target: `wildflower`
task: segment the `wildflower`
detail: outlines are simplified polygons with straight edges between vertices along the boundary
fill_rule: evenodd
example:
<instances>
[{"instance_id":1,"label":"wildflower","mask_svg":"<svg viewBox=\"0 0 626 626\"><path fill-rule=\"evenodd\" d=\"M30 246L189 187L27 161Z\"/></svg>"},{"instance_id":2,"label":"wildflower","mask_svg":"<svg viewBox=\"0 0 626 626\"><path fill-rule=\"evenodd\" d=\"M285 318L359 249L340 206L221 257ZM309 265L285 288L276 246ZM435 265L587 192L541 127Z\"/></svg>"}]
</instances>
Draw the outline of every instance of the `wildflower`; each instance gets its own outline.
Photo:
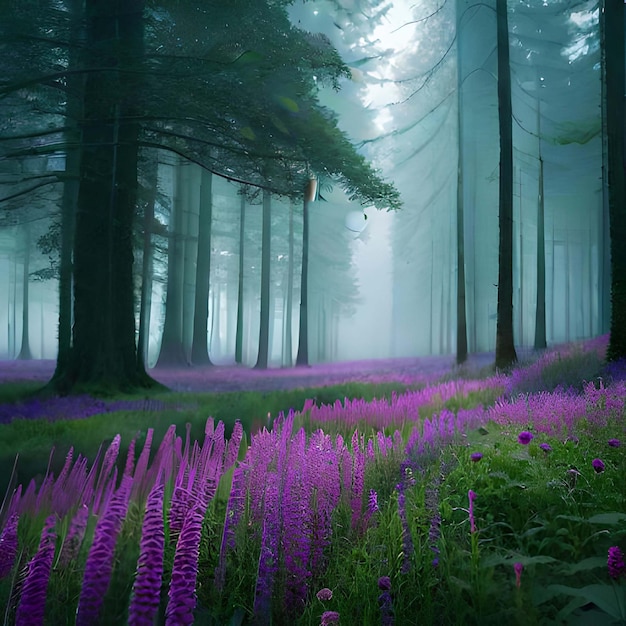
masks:
<instances>
[{"instance_id":1,"label":"wildflower","mask_svg":"<svg viewBox=\"0 0 626 626\"><path fill-rule=\"evenodd\" d=\"M601 473L605 470L605 466L604 462L600 459L596 458L592 460L592 466L596 473Z\"/></svg>"},{"instance_id":2,"label":"wildflower","mask_svg":"<svg viewBox=\"0 0 626 626\"><path fill-rule=\"evenodd\" d=\"M377 497L377 493L374 489L370 489L368 497L368 513L371 515L380 510L379 509Z\"/></svg>"},{"instance_id":3,"label":"wildflower","mask_svg":"<svg viewBox=\"0 0 626 626\"><path fill-rule=\"evenodd\" d=\"M518 442L523 445L528 445L530 442L534 437L534 436L531 432L527 431L523 431L518 434Z\"/></svg>"},{"instance_id":4,"label":"wildflower","mask_svg":"<svg viewBox=\"0 0 626 626\"><path fill-rule=\"evenodd\" d=\"M516 587L519 588L521 587L521 576L523 569L523 565L521 562L517 562L515 563L514 564L514 569L516 577Z\"/></svg>"},{"instance_id":5,"label":"wildflower","mask_svg":"<svg viewBox=\"0 0 626 626\"><path fill-rule=\"evenodd\" d=\"M469 510L468 512L469 516L471 534L476 532L476 528L474 516L473 505L476 495L474 491L470 489L468 492L469 506Z\"/></svg>"},{"instance_id":6,"label":"wildflower","mask_svg":"<svg viewBox=\"0 0 626 626\"><path fill-rule=\"evenodd\" d=\"M389 591L391 588L391 581L389 577L390 576L383 576L378 579L378 586L380 590L385 591Z\"/></svg>"},{"instance_id":7,"label":"wildflower","mask_svg":"<svg viewBox=\"0 0 626 626\"><path fill-rule=\"evenodd\" d=\"M332 599L333 595L333 593L331 589L327 588L322 588L317 592L316 597L321 601L327 601Z\"/></svg>"},{"instance_id":8,"label":"wildflower","mask_svg":"<svg viewBox=\"0 0 626 626\"><path fill-rule=\"evenodd\" d=\"M19 517L15 512L9 519L0 535L0 579L8 575L12 570L18 550L18 541L17 532Z\"/></svg>"},{"instance_id":9,"label":"wildflower","mask_svg":"<svg viewBox=\"0 0 626 626\"><path fill-rule=\"evenodd\" d=\"M544 443L539 444L539 448L543 450L546 453L548 453L552 451L552 446L551 448L550 444L544 442Z\"/></svg>"},{"instance_id":10,"label":"wildflower","mask_svg":"<svg viewBox=\"0 0 626 626\"><path fill-rule=\"evenodd\" d=\"M610 447L614 447L616 448L621 446L621 443L619 439L618 439L613 438L608 440L608 444Z\"/></svg>"},{"instance_id":11,"label":"wildflower","mask_svg":"<svg viewBox=\"0 0 626 626\"><path fill-rule=\"evenodd\" d=\"M325 611L321 617L320 626L329 626L333 624L338 624L339 622L340 614L335 611Z\"/></svg>"},{"instance_id":12,"label":"wildflower","mask_svg":"<svg viewBox=\"0 0 626 626\"><path fill-rule=\"evenodd\" d=\"M470 455L470 459L472 462L476 462L480 461L483 457L483 454L479 452L475 452Z\"/></svg>"},{"instance_id":13,"label":"wildflower","mask_svg":"<svg viewBox=\"0 0 626 626\"><path fill-rule=\"evenodd\" d=\"M624 555L621 549L617 546L611 546L608 551L608 558L607 565L609 576L614 579L617 579L626 574L626 565L624 561Z\"/></svg>"}]
</instances>

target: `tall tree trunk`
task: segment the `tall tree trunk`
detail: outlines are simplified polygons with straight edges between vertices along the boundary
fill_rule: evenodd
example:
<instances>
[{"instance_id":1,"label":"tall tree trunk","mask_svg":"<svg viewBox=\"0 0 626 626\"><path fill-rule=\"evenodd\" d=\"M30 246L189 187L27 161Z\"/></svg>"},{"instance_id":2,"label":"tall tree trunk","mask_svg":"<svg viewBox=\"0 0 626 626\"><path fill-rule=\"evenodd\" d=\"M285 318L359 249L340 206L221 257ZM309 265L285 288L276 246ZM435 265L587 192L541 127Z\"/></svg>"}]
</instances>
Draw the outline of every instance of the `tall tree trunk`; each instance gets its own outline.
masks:
<instances>
[{"instance_id":1,"label":"tall tree trunk","mask_svg":"<svg viewBox=\"0 0 626 626\"><path fill-rule=\"evenodd\" d=\"M75 222L79 186L81 133L79 123L82 118L85 79L83 75L70 73L67 77L65 128L64 137L66 146L65 161L65 175L61 205L61 231L58 296L59 300L58 325L58 341L57 360L52 382L63 377L69 363L72 339L73 253ZM75 68L80 62L78 51L84 42L83 0L73 0L68 5L71 12L71 26L70 37L72 44L68 65Z\"/></svg>"},{"instance_id":2,"label":"tall tree trunk","mask_svg":"<svg viewBox=\"0 0 626 626\"><path fill-rule=\"evenodd\" d=\"M171 366L178 367L188 365L183 345L183 308L184 286L184 206L189 194L189 164L181 161L177 165L176 187L172 209L173 213L170 218L170 230L168 244L167 283L165 310L165 318L160 351L156 367Z\"/></svg>"},{"instance_id":3,"label":"tall tree trunk","mask_svg":"<svg viewBox=\"0 0 626 626\"><path fill-rule=\"evenodd\" d=\"M114 390L156 384L137 365L135 337L132 229L137 192L137 134L135 99L140 92L140 66L143 61L143 0L127 0L122 7L121 1L112 11L110 0L85 0L86 20L85 67L100 70L87 73L84 89L80 175L74 246L74 319L73 344L68 366L63 374L53 379L53 384L59 391L68 391L84 385L95 385Z\"/></svg>"},{"instance_id":4,"label":"tall tree trunk","mask_svg":"<svg viewBox=\"0 0 626 626\"><path fill-rule=\"evenodd\" d=\"M464 209L463 152L463 108L462 89L463 85L461 39L460 12L459 2L457 2L457 37L456 41L457 49L457 101L458 141L457 189L456 234L457 256L457 299L456 316L457 320L456 339L456 362L459 366L467 360L468 347L467 336L466 296L465 273Z\"/></svg>"},{"instance_id":5,"label":"tall tree trunk","mask_svg":"<svg viewBox=\"0 0 626 626\"><path fill-rule=\"evenodd\" d=\"M545 258L545 222L544 199L544 167L540 150L539 157L539 173L537 219L537 295L535 329L534 346L535 350L541 350L547 348L546 327L546 315Z\"/></svg>"},{"instance_id":6,"label":"tall tree trunk","mask_svg":"<svg viewBox=\"0 0 626 626\"><path fill-rule=\"evenodd\" d=\"M611 306L610 339L607 354L608 360L626 359L626 227L625 142L624 98L625 82L624 3L620 0L609 0L604 2L604 43L606 70L606 117L608 140L608 164L611 259Z\"/></svg>"},{"instance_id":7,"label":"tall tree trunk","mask_svg":"<svg viewBox=\"0 0 626 626\"><path fill-rule=\"evenodd\" d=\"M263 190L263 201L262 240L261 283L260 316L259 349L255 368L264 369L268 368L269 353L270 297L271 257L271 195L269 191Z\"/></svg>"},{"instance_id":8,"label":"tall tree trunk","mask_svg":"<svg viewBox=\"0 0 626 626\"><path fill-rule=\"evenodd\" d=\"M302 257L300 305L299 332L299 341L296 362L296 366L309 366L308 335L308 273L309 251L309 205L315 199L317 187L317 183L316 179L311 179L305 191L303 206L303 234Z\"/></svg>"},{"instance_id":9,"label":"tall tree trunk","mask_svg":"<svg viewBox=\"0 0 626 626\"><path fill-rule=\"evenodd\" d=\"M235 360L240 365L243 361L244 307L244 260L245 238L245 222L246 200L245 193L240 193L240 213L239 236L238 282L237 307L236 333L235 350Z\"/></svg>"},{"instance_id":10,"label":"tall tree trunk","mask_svg":"<svg viewBox=\"0 0 626 626\"><path fill-rule=\"evenodd\" d=\"M497 24L498 92L500 152L499 201L499 266L495 364L497 368L507 368L518 360L514 345L513 320L513 210L512 121L511 82L509 56L509 44L507 0L496 0Z\"/></svg>"},{"instance_id":11,"label":"tall tree trunk","mask_svg":"<svg viewBox=\"0 0 626 626\"><path fill-rule=\"evenodd\" d=\"M285 325L283 345L283 366L288 367L292 367L293 358L292 335L293 302L294 252L294 204L291 200L289 207L288 255L287 287L284 305Z\"/></svg>"},{"instance_id":12,"label":"tall tree trunk","mask_svg":"<svg viewBox=\"0 0 626 626\"><path fill-rule=\"evenodd\" d=\"M23 244L24 248L23 261L22 286L22 327L21 348L17 358L20 360L28 360L32 359L32 354L30 349L29 328L29 269L31 237L30 234L30 226L28 223L23 226L24 239Z\"/></svg>"},{"instance_id":13,"label":"tall tree trunk","mask_svg":"<svg viewBox=\"0 0 626 626\"><path fill-rule=\"evenodd\" d=\"M143 230L143 249L140 302L137 357L139 367L143 369L147 368L148 358L150 323L152 305L153 273L153 263L152 230L154 222L154 208L156 200L158 173L158 161L155 154L154 158L149 157L148 193L144 209Z\"/></svg>"},{"instance_id":14,"label":"tall tree trunk","mask_svg":"<svg viewBox=\"0 0 626 626\"><path fill-rule=\"evenodd\" d=\"M201 176L200 199L198 226L198 246L195 285L195 300L191 360L194 365L211 365L208 346L208 303L210 283L211 241L212 213L212 173L202 169Z\"/></svg>"}]
</instances>

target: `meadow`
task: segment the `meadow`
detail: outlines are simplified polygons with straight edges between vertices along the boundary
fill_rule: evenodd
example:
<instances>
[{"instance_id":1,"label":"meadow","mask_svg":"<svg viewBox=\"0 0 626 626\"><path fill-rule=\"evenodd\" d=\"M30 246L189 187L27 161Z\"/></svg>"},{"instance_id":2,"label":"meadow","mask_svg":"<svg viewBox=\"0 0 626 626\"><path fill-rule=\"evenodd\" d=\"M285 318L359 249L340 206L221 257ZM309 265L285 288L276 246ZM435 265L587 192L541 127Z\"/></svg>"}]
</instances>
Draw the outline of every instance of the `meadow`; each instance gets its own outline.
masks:
<instances>
[{"instance_id":1,"label":"meadow","mask_svg":"<svg viewBox=\"0 0 626 626\"><path fill-rule=\"evenodd\" d=\"M326 375L308 381L317 386L289 389L282 382L266 389L248 379L250 390L204 393L193 387L146 397L42 399L31 394L39 384L33 380L0 384L0 484L6 493L0 507L0 605L4 624L264 625L489 624L626 624L626 366L605 363L606 336L528 356L511 371L495 373L487 367L444 368L441 363L431 371Z\"/></svg>"}]
</instances>

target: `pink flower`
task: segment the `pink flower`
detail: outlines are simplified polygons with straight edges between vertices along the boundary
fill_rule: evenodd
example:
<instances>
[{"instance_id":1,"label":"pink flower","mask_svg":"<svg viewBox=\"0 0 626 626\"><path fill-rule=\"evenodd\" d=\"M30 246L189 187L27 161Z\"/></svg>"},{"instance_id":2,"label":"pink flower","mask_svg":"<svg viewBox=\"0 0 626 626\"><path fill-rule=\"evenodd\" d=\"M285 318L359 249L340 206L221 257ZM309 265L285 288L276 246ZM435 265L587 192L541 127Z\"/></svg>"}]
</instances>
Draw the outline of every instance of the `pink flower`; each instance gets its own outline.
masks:
<instances>
[{"instance_id":1,"label":"pink flower","mask_svg":"<svg viewBox=\"0 0 626 626\"><path fill-rule=\"evenodd\" d=\"M468 513L469 515L470 527L471 533L476 532L476 528L474 516L473 504L476 497L476 493L471 489L468 491L469 507Z\"/></svg>"},{"instance_id":2,"label":"pink flower","mask_svg":"<svg viewBox=\"0 0 626 626\"><path fill-rule=\"evenodd\" d=\"M601 459L597 458L596 458L592 460L592 466L596 473L600 473L604 472L605 468L605 464L604 463Z\"/></svg>"},{"instance_id":3,"label":"pink flower","mask_svg":"<svg viewBox=\"0 0 626 626\"><path fill-rule=\"evenodd\" d=\"M514 564L514 569L516 577L516 587L519 588L521 587L521 576L523 569L523 565L521 562L517 562L515 563Z\"/></svg>"}]
</instances>

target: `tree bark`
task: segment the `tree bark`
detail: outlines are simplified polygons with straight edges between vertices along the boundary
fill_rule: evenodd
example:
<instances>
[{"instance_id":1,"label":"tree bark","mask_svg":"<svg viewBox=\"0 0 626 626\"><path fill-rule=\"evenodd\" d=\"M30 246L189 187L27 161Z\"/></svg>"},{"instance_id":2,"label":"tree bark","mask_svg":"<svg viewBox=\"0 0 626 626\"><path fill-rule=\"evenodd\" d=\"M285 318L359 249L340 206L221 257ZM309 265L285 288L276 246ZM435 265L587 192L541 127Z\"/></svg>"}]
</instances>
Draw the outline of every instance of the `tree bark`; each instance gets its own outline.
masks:
<instances>
[{"instance_id":1,"label":"tree bark","mask_svg":"<svg viewBox=\"0 0 626 626\"><path fill-rule=\"evenodd\" d=\"M244 305L244 260L245 238L245 222L246 200L245 193L240 193L240 213L239 236L238 282L237 309L236 331L235 354L235 361L240 365L243 361L243 339Z\"/></svg>"},{"instance_id":2,"label":"tree bark","mask_svg":"<svg viewBox=\"0 0 626 626\"><path fill-rule=\"evenodd\" d=\"M260 321L259 346L257 361L254 368L261 369L265 369L268 367L269 355L269 335L270 313L270 287L271 265L271 195L267 190L263 190L263 197L262 244L261 279Z\"/></svg>"},{"instance_id":3,"label":"tree bark","mask_svg":"<svg viewBox=\"0 0 626 626\"><path fill-rule=\"evenodd\" d=\"M179 162L177 168L175 198L172 208L173 214L170 218L170 229L168 247L167 280L165 316L161 345L156 367L178 367L188 365L183 345L183 308L184 286L184 205L187 200L189 191L189 163Z\"/></svg>"},{"instance_id":4,"label":"tree bark","mask_svg":"<svg viewBox=\"0 0 626 626\"><path fill-rule=\"evenodd\" d=\"M195 286L195 299L191 358L192 364L208 366L212 364L209 354L208 341L208 305L210 281L211 241L212 213L212 173L202 169L201 176L200 201L198 223L198 243Z\"/></svg>"},{"instance_id":5,"label":"tree bark","mask_svg":"<svg viewBox=\"0 0 626 626\"><path fill-rule=\"evenodd\" d=\"M512 146L512 115L507 4L507 0L496 0L497 24L498 91L500 149L499 204L499 264L495 368L507 368L518 360L514 345L513 320L513 187Z\"/></svg>"},{"instance_id":6,"label":"tree bark","mask_svg":"<svg viewBox=\"0 0 626 626\"><path fill-rule=\"evenodd\" d=\"M21 348L17 358L19 360L28 360L32 359L32 354L30 349L29 328L29 267L31 238L30 235L30 226L28 223L23 226L24 238L23 244L24 248L23 261L22 286L22 327Z\"/></svg>"},{"instance_id":7,"label":"tree bark","mask_svg":"<svg viewBox=\"0 0 626 626\"><path fill-rule=\"evenodd\" d=\"M303 204L303 234L302 257L301 284L299 329L299 341L296 362L296 366L309 366L308 335L308 272L309 250L309 208L310 204L315 198L317 183L316 179L311 179L305 193Z\"/></svg>"},{"instance_id":8,"label":"tree bark","mask_svg":"<svg viewBox=\"0 0 626 626\"><path fill-rule=\"evenodd\" d=\"M133 277L133 221L137 195L137 149L136 97L140 91L138 66L143 60L143 0L132 0L112 6L109 0L85 0L86 25L85 66L89 68L112 68L105 71L87 73L84 87L79 187L74 244L74 316L73 343L66 368L53 378L52 384L58 391L65 392L85 387L95 387L112 391L156 384L138 365L136 356Z\"/></svg>"},{"instance_id":9,"label":"tree bark","mask_svg":"<svg viewBox=\"0 0 626 626\"><path fill-rule=\"evenodd\" d=\"M606 71L606 115L608 147L609 214L610 222L611 264L611 303L610 336L607 357L610 361L626 358L626 245L626 200L624 140L625 136L624 103L625 78L624 10L624 3L619 0L609 0L604 3L604 39Z\"/></svg>"},{"instance_id":10,"label":"tree bark","mask_svg":"<svg viewBox=\"0 0 626 626\"><path fill-rule=\"evenodd\" d=\"M546 328L546 311L545 262L545 221L544 198L544 170L543 161L540 152L539 161L539 174L537 218L537 295L535 329L534 346L535 350L542 350L547 347Z\"/></svg>"},{"instance_id":11,"label":"tree bark","mask_svg":"<svg viewBox=\"0 0 626 626\"><path fill-rule=\"evenodd\" d=\"M288 256L287 286L284 304L285 327L283 345L283 367L292 367L293 357L292 337L293 293L294 261L294 205L292 200L289 206Z\"/></svg>"}]
</instances>

